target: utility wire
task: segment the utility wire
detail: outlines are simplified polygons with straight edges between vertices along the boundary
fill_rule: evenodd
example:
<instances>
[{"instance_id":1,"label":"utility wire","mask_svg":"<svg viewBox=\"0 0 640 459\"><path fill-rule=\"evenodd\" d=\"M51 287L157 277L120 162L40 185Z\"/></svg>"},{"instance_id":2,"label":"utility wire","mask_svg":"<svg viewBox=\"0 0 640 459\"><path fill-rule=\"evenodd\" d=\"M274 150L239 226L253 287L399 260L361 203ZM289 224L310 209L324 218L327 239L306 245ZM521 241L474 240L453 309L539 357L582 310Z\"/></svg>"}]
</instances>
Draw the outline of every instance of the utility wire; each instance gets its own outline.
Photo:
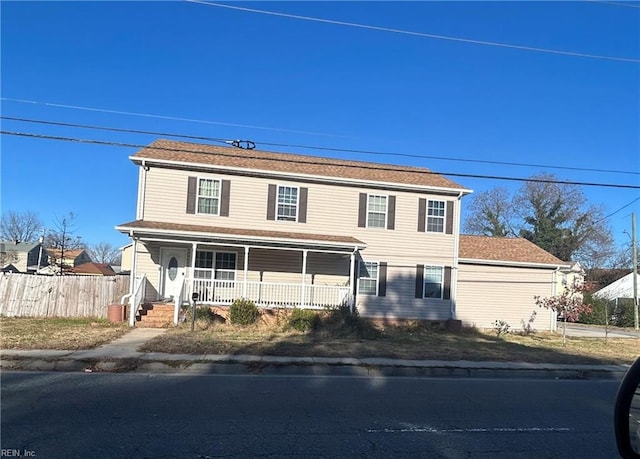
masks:
<instances>
[{"instance_id":1,"label":"utility wire","mask_svg":"<svg viewBox=\"0 0 640 459\"><path fill-rule=\"evenodd\" d=\"M640 197L638 197L633 200L627 204L621 207L615 211L600 219L592 223L591 224L591 225L595 225L599 223L608 219L619 212L630 206L636 202L640 200Z\"/></svg>"},{"instance_id":2,"label":"utility wire","mask_svg":"<svg viewBox=\"0 0 640 459\"><path fill-rule=\"evenodd\" d=\"M640 63L640 59L608 56L550 49L486 41L470 39L403 30L377 26L312 17L257 9L203 1L199 0L183 0L187 2L228 9L281 17L353 27L372 30L416 36L427 38L453 41L471 44L492 46L537 52L569 56L634 63Z\"/></svg>"},{"instance_id":3,"label":"utility wire","mask_svg":"<svg viewBox=\"0 0 640 459\"><path fill-rule=\"evenodd\" d=\"M192 122L206 124L218 125L243 128L292 133L332 137L340 137L345 138L349 136L309 131L295 130L243 124L213 121L153 114L136 112L132 112L73 105L45 102L30 100L0 97L0 99L5 101L41 105L62 108L84 110L89 111L127 115L171 120Z\"/></svg>"},{"instance_id":4,"label":"utility wire","mask_svg":"<svg viewBox=\"0 0 640 459\"><path fill-rule=\"evenodd\" d=\"M640 175L640 172L624 170L615 170L538 164L508 162L459 158L392 152L375 151L371 150L351 149L293 144L286 144L254 141L258 144L272 146L292 148L301 148L314 150L362 154L405 157L421 159L429 159L486 164L527 167L531 167L604 173L612 173L634 175ZM229 144L235 140L221 138L152 131L79 124L5 116L0 115L0 119L30 123L109 131L172 137L197 140L202 140L225 144Z\"/></svg>"},{"instance_id":5,"label":"utility wire","mask_svg":"<svg viewBox=\"0 0 640 459\"><path fill-rule=\"evenodd\" d=\"M544 183L612 188L623 189L640 189L640 185L619 184L573 181L564 181L534 178L513 177L458 173L426 170L414 170L413 172L421 174L437 175L457 177L525 182ZM46 135L42 134L0 130L0 134L24 137L80 143L95 144L131 148L152 149L156 150L202 154L206 155L211 153L185 148L173 148L118 142ZM271 161L323 166L336 166L340 167L390 171L395 172L406 172L406 168L401 168L389 165L360 163L356 164L350 164L342 162L332 162L329 158L322 161L303 161L295 159L280 159L272 158ZM216 152L215 155L238 158L263 160L266 158L249 154L229 154ZM245 152L252 150L241 150ZM229 149L233 151L239 150Z\"/></svg>"},{"instance_id":6,"label":"utility wire","mask_svg":"<svg viewBox=\"0 0 640 459\"><path fill-rule=\"evenodd\" d=\"M638 9L640 8L640 4L629 2L624 3L620 2L616 2L597 0L584 0L591 3L596 3L608 5L625 7Z\"/></svg>"}]
</instances>

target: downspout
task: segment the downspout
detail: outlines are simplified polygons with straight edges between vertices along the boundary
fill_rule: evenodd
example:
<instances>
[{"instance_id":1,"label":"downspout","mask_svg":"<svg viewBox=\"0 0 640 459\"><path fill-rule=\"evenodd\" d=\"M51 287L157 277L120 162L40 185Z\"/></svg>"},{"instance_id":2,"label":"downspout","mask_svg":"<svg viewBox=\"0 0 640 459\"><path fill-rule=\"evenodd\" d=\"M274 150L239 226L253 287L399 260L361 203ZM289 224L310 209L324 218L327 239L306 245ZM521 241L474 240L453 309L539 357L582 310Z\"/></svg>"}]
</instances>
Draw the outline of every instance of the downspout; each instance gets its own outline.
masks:
<instances>
[{"instance_id":1,"label":"downspout","mask_svg":"<svg viewBox=\"0 0 640 459\"><path fill-rule=\"evenodd\" d=\"M139 220L144 220L144 213L146 194L146 177L149 167L143 158L139 176L138 201L136 219Z\"/></svg>"},{"instance_id":2,"label":"downspout","mask_svg":"<svg viewBox=\"0 0 640 459\"><path fill-rule=\"evenodd\" d=\"M463 196L462 190L458 195L457 200L458 202L456 223L454 226L454 244L454 258L451 273L450 298L450 313L451 319L455 320L456 318L457 280L458 282L459 258L459 244L461 229L461 199Z\"/></svg>"}]
</instances>

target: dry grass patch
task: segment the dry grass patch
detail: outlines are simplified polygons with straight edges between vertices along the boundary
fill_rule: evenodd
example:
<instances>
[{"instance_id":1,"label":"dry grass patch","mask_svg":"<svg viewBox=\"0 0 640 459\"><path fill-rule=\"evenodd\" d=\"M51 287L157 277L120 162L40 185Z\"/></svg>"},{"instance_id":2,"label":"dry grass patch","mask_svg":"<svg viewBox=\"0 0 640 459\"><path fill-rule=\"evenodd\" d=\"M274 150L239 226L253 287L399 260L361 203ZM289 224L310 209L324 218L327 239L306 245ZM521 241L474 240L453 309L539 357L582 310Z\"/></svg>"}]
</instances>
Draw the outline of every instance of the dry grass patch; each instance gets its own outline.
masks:
<instances>
[{"instance_id":1,"label":"dry grass patch","mask_svg":"<svg viewBox=\"0 0 640 459\"><path fill-rule=\"evenodd\" d=\"M74 319L70 318L14 318L0 317L0 349L47 349L66 350L89 349L109 342L121 336L130 329L126 324L115 324L103 319L89 318Z\"/></svg>"},{"instance_id":2,"label":"dry grass patch","mask_svg":"<svg viewBox=\"0 0 640 459\"><path fill-rule=\"evenodd\" d=\"M358 358L375 357L440 360L503 361L539 363L613 364L630 363L640 354L640 339L567 338L567 346L563 348L561 334L541 333L529 336L509 335L499 338L494 333L472 330L456 333L426 329L389 326L378 330L378 334L367 339L360 338L358 334L320 328L314 332L282 331L282 327L264 324L247 327L232 326L227 324L217 324L208 329L191 332L188 326L173 329L143 345L142 351L193 354L241 354L291 356L352 357Z\"/></svg>"}]
</instances>

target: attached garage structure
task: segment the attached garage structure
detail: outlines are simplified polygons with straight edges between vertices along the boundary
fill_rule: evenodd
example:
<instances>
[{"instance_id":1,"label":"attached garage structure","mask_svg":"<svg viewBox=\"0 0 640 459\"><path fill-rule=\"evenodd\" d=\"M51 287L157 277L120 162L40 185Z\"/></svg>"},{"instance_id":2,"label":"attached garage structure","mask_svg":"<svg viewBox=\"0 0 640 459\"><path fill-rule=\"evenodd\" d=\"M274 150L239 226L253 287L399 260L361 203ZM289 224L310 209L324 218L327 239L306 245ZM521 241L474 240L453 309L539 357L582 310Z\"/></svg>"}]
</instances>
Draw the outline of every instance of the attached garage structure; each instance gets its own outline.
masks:
<instances>
[{"instance_id":1,"label":"attached garage structure","mask_svg":"<svg viewBox=\"0 0 640 459\"><path fill-rule=\"evenodd\" d=\"M562 261L526 239L460 235L460 241L455 318L462 321L464 326L474 326L478 328L493 328L496 320L506 321L513 330L521 329L523 320L526 324L535 311L536 316L532 325L538 331L556 331L556 314L552 311L536 306L534 296L548 297L558 294L557 280L561 270L570 269L570 264Z\"/></svg>"}]
</instances>

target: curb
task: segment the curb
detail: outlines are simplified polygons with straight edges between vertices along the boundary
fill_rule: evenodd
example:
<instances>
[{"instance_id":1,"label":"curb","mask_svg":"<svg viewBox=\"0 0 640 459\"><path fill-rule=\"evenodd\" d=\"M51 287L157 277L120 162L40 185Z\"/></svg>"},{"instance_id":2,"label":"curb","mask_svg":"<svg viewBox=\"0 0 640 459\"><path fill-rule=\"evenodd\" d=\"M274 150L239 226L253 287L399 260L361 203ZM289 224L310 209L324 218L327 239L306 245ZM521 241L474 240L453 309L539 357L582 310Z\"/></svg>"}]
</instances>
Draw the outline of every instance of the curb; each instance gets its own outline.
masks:
<instances>
[{"instance_id":1,"label":"curb","mask_svg":"<svg viewBox=\"0 0 640 459\"><path fill-rule=\"evenodd\" d=\"M209 375L252 375L384 377L478 378L506 378L588 380L621 380L628 368L624 365L583 365L529 364L492 362L396 361L390 359L351 359L303 358L291 359L267 356L205 356L188 359L178 356L167 355L165 359L148 355L126 358L90 358L82 359L13 355L0 358L0 368L4 371L34 371L142 373Z\"/></svg>"}]
</instances>

